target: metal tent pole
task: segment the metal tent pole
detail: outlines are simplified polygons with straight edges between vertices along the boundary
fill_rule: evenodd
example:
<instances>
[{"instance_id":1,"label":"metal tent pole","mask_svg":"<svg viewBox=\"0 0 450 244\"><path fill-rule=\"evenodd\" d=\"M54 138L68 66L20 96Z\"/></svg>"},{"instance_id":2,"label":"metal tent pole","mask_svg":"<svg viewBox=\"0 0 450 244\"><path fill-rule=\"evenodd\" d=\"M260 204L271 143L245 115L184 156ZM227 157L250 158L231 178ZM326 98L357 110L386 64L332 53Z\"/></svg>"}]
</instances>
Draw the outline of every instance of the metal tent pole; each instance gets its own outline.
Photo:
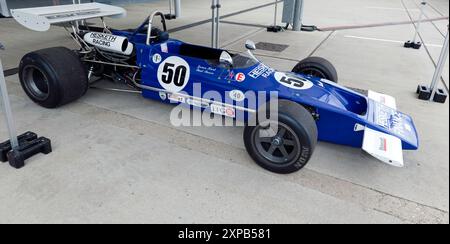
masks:
<instances>
[{"instance_id":1,"label":"metal tent pole","mask_svg":"<svg viewBox=\"0 0 450 244\"><path fill-rule=\"evenodd\" d=\"M431 85L430 84L431 95L430 99L434 99L437 91L437 86L438 82L442 76L443 70L447 61L447 58L449 54L449 31L447 28L447 34L445 39L443 48L441 52L439 60L434 74L433 77Z\"/></svg>"},{"instance_id":2,"label":"metal tent pole","mask_svg":"<svg viewBox=\"0 0 450 244\"><path fill-rule=\"evenodd\" d=\"M212 11L212 16L211 23L212 21L211 38L211 47L214 48L215 48L215 46L216 40L215 42L216 34L216 1L218 0L212 0L212 3L211 7Z\"/></svg>"},{"instance_id":3,"label":"metal tent pole","mask_svg":"<svg viewBox=\"0 0 450 244\"><path fill-rule=\"evenodd\" d=\"M51 142L48 138L42 137L38 137L38 135L32 132L27 132L18 136L12 114L10 101L7 90L1 58L0 59L0 93L2 100L4 112L10 140L4 142L0 142L0 161L4 162L8 161L11 166L18 169L25 165L25 160L38 153L48 154L52 152ZM0 42L0 51L5 49Z\"/></svg>"},{"instance_id":4,"label":"metal tent pole","mask_svg":"<svg viewBox=\"0 0 450 244\"><path fill-rule=\"evenodd\" d=\"M17 133L15 125L12 114L10 102L7 90L5 78L4 76L2 62L0 57L0 86L1 94L3 105L3 110L6 118L6 122L9 134L11 145L13 149L18 148L19 144L17 136ZM1 49L1 43L0 45L0 51Z\"/></svg>"},{"instance_id":5,"label":"metal tent pole","mask_svg":"<svg viewBox=\"0 0 450 244\"><path fill-rule=\"evenodd\" d=\"M415 33L413 39L414 44L417 40L418 34L420 30L421 25L423 20L424 14L424 9L427 3L425 2L427 1L423 1L421 4L420 13L421 11L420 15L419 20L417 24Z\"/></svg>"},{"instance_id":6,"label":"metal tent pole","mask_svg":"<svg viewBox=\"0 0 450 244\"><path fill-rule=\"evenodd\" d=\"M174 0L175 10L175 14L176 18L180 18L181 16L181 1L179 0Z\"/></svg>"},{"instance_id":7,"label":"metal tent pole","mask_svg":"<svg viewBox=\"0 0 450 244\"><path fill-rule=\"evenodd\" d=\"M274 20L273 26L271 26L267 27L267 31L269 32L273 32L277 33L278 32L283 31L283 29L282 27L277 25L278 13L278 0L275 0L275 4L274 2L275 7Z\"/></svg>"},{"instance_id":8,"label":"metal tent pole","mask_svg":"<svg viewBox=\"0 0 450 244\"><path fill-rule=\"evenodd\" d=\"M2 15L6 17L10 16L8 6L7 8L7 4L6 0L0 0L0 15Z\"/></svg>"},{"instance_id":9,"label":"metal tent pole","mask_svg":"<svg viewBox=\"0 0 450 244\"><path fill-rule=\"evenodd\" d=\"M412 41L407 41L404 46L404 47L409 48L420 49L420 48L422 45L423 44L419 41L417 41L420 31L420 28L423 21L423 17L425 16L424 11L427 4L428 3L424 0L425 1L421 2L420 13L419 19L415 29L415 33L413 38Z\"/></svg>"},{"instance_id":10,"label":"metal tent pole","mask_svg":"<svg viewBox=\"0 0 450 244\"><path fill-rule=\"evenodd\" d=\"M169 0L169 13L164 15L164 16L166 20L172 20L177 18L178 16L176 15L177 11L176 8L178 7L172 2L175 0ZM173 14L173 5L175 5L175 14Z\"/></svg>"},{"instance_id":11,"label":"metal tent pole","mask_svg":"<svg viewBox=\"0 0 450 244\"><path fill-rule=\"evenodd\" d=\"M447 25L447 32L442 50L437 64L430 86L420 84L417 89L418 98L422 100L431 100L435 102L441 103L445 103L448 95L444 89L439 89L438 86L439 80L441 79L442 75L449 53L449 28Z\"/></svg>"},{"instance_id":12,"label":"metal tent pole","mask_svg":"<svg viewBox=\"0 0 450 244\"><path fill-rule=\"evenodd\" d=\"M296 31L301 31L302 25L303 11L304 5L304 1L302 0L295 0L294 9L293 26L293 30Z\"/></svg>"},{"instance_id":13,"label":"metal tent pole","mask_svg":"<svg viewBox=\"0 0 450 244\"><path fill-rule=\"evenodd\" d=\"M275 6L274 21L274 26L278 25L277 24L277 19L278 15L277 17L278 9L278 0L275 0Z\"/></svg>"},{"instance_id":14,"label":"metal tent pole","mask_svg":"<svg viewBox=\"0 0 450 244\"><path fill-rule=\"evenodd\" d=\"M216 11L216 31L215 44L215 48L219 48L220 30L220 10L221 6L220 4L220 0L217 0Z\"/></svg>"}]
</instances>

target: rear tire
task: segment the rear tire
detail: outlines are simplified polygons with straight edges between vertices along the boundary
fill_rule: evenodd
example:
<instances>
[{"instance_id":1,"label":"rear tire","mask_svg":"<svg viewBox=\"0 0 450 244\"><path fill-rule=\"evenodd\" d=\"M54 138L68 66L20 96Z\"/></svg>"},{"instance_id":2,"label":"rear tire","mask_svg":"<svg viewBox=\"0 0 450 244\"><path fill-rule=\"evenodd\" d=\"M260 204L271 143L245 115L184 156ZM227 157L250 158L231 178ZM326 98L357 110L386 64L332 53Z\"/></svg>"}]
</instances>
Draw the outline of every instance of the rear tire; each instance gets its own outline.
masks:
<instances>
[{"instance_id":1,"label":"rear tire","mask_svg":"<svg viewBox=\"0 0 450 244\"><path fill-rule=\"evenodd\" d=\"M302 106L296 103L284 100L279 100L278 121L267 121L259 123L255 126L246 126L244 132L244 142L248 153L257 164L266 169L274 173L285 174L293 173L302 169L309 161L314 151L318 139L318 135L316 123L309 111ZM262 133L270 127L268 124L277 125L278 130L274 136L268 136Z\"/></svg>"},{"instance_id":2,"label":"rear tire","mask_svg":"<svg viewBox=\"0 0 450 244\"><path fill-rule=\"evenodd\" d=\"M77 100L85 94L88 88L88 77L85 67L76 53L64 47L54 47L40 50L26 54L21 60L19 68L19 75L21 86L30 99L41 106L47 108L56 108Z\"/></svg>"},{"instance_id":3,"label":"rear tire","mask_svg":"<svg viewBox=\"0 0 450 244\"><path fill-rule=\"evenodd\" d=\"M332 81L338 84L338 75L336 70L332 63L325 59L320 57L309 57L299 62L293 69L292 72L299 74L308 75Z\"/></svg>"}]
</instances>

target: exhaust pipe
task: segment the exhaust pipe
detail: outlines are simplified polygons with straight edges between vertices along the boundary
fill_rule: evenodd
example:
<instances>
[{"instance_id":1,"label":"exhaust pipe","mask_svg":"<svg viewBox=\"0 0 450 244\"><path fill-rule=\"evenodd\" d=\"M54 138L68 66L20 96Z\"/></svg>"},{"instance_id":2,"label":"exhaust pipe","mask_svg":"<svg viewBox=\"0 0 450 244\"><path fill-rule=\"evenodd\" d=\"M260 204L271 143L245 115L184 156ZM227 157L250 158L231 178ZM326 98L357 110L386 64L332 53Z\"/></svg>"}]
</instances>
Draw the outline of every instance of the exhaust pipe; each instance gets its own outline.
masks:
<instances>
[{"instance_id":1,"label":"exhaust pipe","mask_svg":"<svg viewBox=\"0 0 450 244\"><path fill-rule=\"evenodd\" d=\"M90 32L85 34L83 38L85 42L98 48L105 51L108 51L125 55L130 55L133 51L134 47L132 43L130 43L126 37L113 35L111 34L96 32Z\"/></svg>"}]
</instances>

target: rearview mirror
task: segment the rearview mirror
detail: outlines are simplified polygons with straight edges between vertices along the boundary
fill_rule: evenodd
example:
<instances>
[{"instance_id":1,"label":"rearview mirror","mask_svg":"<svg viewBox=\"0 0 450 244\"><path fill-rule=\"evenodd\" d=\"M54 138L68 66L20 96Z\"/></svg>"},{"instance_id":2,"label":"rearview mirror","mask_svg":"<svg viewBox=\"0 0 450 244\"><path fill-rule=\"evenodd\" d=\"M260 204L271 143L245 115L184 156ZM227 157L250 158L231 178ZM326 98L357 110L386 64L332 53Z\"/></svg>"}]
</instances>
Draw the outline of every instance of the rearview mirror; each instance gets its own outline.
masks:
<instances>
[{"instance_id":1,"label":"rearview mirror","mask_svg":"<svg viewBox=\"0 0 450 244\"><path fill-rule=\"evenodd\" d=\"M254 42L250 40L247 40L245 46L248 50L256 50L256 46Z\"/></svg>"},{"instance_id":2,"label":"rearview mirror","mask_svg":"<svg viewBox=\"0 0 450 244\"><path fill-rule=\"evenodd\" d=\"M221 62L219 63L228 67L232 67L233 65L233 60L231 56L228 52L224 51L221 54L219 62Z\"/></svg>"}]
</instances>

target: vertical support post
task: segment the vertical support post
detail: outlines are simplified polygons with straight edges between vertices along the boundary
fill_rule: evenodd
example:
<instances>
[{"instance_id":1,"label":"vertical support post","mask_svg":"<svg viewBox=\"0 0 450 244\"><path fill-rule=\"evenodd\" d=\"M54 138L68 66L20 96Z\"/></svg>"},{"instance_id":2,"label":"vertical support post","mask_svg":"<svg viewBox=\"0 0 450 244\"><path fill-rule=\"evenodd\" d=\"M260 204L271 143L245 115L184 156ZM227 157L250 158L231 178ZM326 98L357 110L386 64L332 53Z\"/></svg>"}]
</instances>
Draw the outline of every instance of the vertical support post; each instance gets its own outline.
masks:
<instances>
[{"instance_id":1,"label":"vertical support post","mask_svg":"<svg viewBox=\"0 0 450 244\"><path fill-rule=\"evenodd\" d=\"M302 22L304 5L304 0L295 0L294 10L293 29L295 31L301 31L302 26Z\"/></svg>"},{"instance_id":2,"label":"vertical support post","mask_svg":"<svg viewBox=\"0 0 450 244\"><path fill-rule=\"evenodd\" d=\"M421 24L422 24L424 16L425 16L424 11L427 4L426 0L425 0L421 2L420 13L420 14L417 25L415 25L415 31L413 39L411 41L407 41L404 45L405 48L409 48L420 49L420 48L422 45L423 44L419 41L417 41L417 40L419 36Z\"/></svg>"},{"instance_id":3,"label":"vertical support post","mask_svg":"<svg viewBox=\"0 0 450 244\"><path fill-rule=\"evenodd\" d=\"M220 10L221 6L220 4L220 0L215 0L217 1L216 10L216 31L215 44L215 48L219 48L220 36Z\"/></svg>"},{"instance_id":4,"label":"vertical support post","mask_svg":"<svg viewBox=\"0 0 450 244\"><path fill-rule=\"evenodd\" d=\"M431 94L431 98L429 99L434 99L437 89L437 85L442 75L443 71L444 68L447 61L447 58L449 54L449 28L447 28L447 34L444 42L444 46L443 46L435 72L433 76L432 82L430 86Z\"/></svg>"},{"instance_id":5,"label":"vertical support post","mask_svg":"<svg viewBox=\"0 0 450 244\"><path fill-rule=\"evenodd\" d=\"M3 105L3 110L6 117L6 122L8 129L11 145L12 149L15 149L19 147L19 143L18 141L17 134L12 114L11 107L7 90L5 77L4 76L2 63L0 58L0 89ZM1 43L0 46L1 48Z\"/></svg>"},{"instance_id":6,"label":"vertical support post","mask_svg":"<svg viewBox=\"0 0 450 244\"><path fill-rule=\"evenodd\" d=\"M278 11L278 0L275 0L275 6L274 21L273 26L277 26L277 19L278 15L277 17Z\"/></svg>"},{"instance_id":7,"label":"vertical support post","mask_svg":"<svg viewBox=\"0 0 450 244\"><path fill-rule=\"evenodd\" d=\"M2 15L6 17L10 16L9 9L8 9L6 0L0 0L0 15Z\"/></svg>"},{"instance_id":8,"label":"vertical support post","mask_svg":"<svg viewBox=\"0 0 450 244\"><path fill-rule=\"evenodd\" d=\"M176 19L178 17L177 15L173 13L173 7L175 4L174 5L174 0L169 0L169 13L164 15L165 19L168 20ZM175 8L175 12L177 12L176 9L176 5Z\"/></svg>"},{"instance_id":9,"label":"vertical support post","mask_svg":"<svg viewBox=\"0 0 450 244\"><path fill-rule=\"evenodd\" d=\"M215 46L216 40L215 42L216 34L216 1L218 0L212 0L212 6L211 4L212 13L212 17L211 21L212 25L211 34L211 47L214 48L215 48Z\"/></svg>"},{"instance_id":10,"label":"vertical support post","mask_svg":"<svg viewBox=\"0 0 450 244\"><path fill-rule=\"evenodd\" d=\"M174 0L175 10L175 14L176 18L180 18L182 13L181 6L181 0Z\"/></svg>"},{"instance_id":11,"label":"vertical support post","mask_svg":"<svg viewBox=\"0 0 450 244\"><path fill-rule=\"evenodd\" d=\"M415 33L413 39L414 44L417 41L418 35L419 34L421 25L423 20L424 14L424 9L427 3L428 2L425 1L421 2L420 14L418 23L417 24Z\"/></svg>"},{"instance_id":12,"label":"vertical support post","mask_svg":"<svg viewBox=\"0 0 450 244\"><path fill-rule=\"evenodd\" d=\"M274 20L273 26L266 27L268 32L273 32L277 33L278 32L283 31L283 29L282 27L277 25L278 15L278 0L275 0L275 4L274 2L275 7Z\"/></svg>"}]
</instances>

